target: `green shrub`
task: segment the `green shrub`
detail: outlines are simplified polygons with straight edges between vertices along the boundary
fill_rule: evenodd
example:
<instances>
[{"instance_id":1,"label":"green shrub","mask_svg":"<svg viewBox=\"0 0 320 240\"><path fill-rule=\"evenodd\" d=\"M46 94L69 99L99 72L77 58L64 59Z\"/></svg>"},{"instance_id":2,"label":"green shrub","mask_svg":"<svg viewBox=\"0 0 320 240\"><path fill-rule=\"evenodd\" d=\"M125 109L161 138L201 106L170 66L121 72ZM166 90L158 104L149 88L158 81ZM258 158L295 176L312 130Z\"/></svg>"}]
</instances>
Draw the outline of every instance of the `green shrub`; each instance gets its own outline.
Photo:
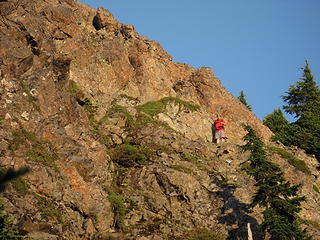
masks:
<instances>
[{"instance_id":1,"label":"green shrub","mask_svg":"<svg viewBox=\"0 0 320 240\"><path fill-rule=\"evenodd\" d=\"M27 184L23 178L19 177L20 178L13 179L11 183L13 187L16 191L17 193L21 195L25 195L28 194L29 190L28 190L29 188Z\"/></svg>"},{"instance_id":2,"label":"green shrub","mask_svg":"<svg viewBox=\"0 0 320 240\"><path fill-rule=\"evenodd\" d=\"M167 123L156 120L149 116L145 114L141 113L137 115L136 119L130 127L134 129L141 128L142 128L148 125L148 124L152 124L153 125L162 127L167 130L171 130L174 131Z\"/></svg>"},{"instance_id":3,"label":"green shrub","mask_svg":"<svg viewBox=\"0 0 320 240\"><path fill-rule=\"evenodd\" d=\"M172 165L169 167L178 171L183 172L187 174L191 174L193 173L192 169L189 168L181 165L175 164L176 165Z\"/></svg>"},{"instance_id":4,"label":"green shrub","mask_svg":"<svg viewBox=\"0 0 320 240\"><path fill-rule=\"evenodd\" d=\"M191 155L187 153L183 152L182 154L181 152L181 157L182 159L187 161L191 161L191 162L199 159L200 157L196 155Z\"/></svg>"},{"instance_id":5,"label":"green shrub","mask_svg":"<svg viewBox=\"0 0 320 240\"><path fill-rule=\"evenodd\" d=\"M310 170L304 161L301 160L297 158L292 154L284 149L276 147L269 147L269 150L278 154L283 158L287 160L289 164L293 166L298 170L306 174L311 175L311 171Z\"/></svg>"},{"instance_id":6,"label":"green shrub","mask_svg":"<svg viewBox=\"0 0 320 240\"><path fill-rule=\"evenodd\" d=\"M78 86L75 81L71 80L70 79L69 84L68 90L70 94L75 95L81 92L80 88Z\"/></svg>"},{"instance_id":7,"label":"green shrub","mask_svg":"<svg viewBox=\"0 0 320 240\"><path fill-rule=\"evenodd\" d=\"M51 150L51 145L47 142L40 139L32 132L30 132L24 129L20 129L12 132L13 138L9 145L9 149L13 152L19 152L19 156L25 157L29 160L40 162L46 165L56 167L55 162L59 157L56 153Z\"/></svg>"},{"instance_id":8,"label":"green shrub","mask_svg":"<svg viewBox=\"0 0 320 240\"><path fill-rule=\"evenodd\" d=\"M179 112L183 111L184 110L195 111L200 109L200 106L183 100L175 97L167 97L163 98L158 101L151 101L137 107L138 110L143 112L151 116L153 116L157 115L166 111L166 108L168 104L172 102L178 105L179 107Z\"/></svg>"},{"instance_id":9,"label":"green shrub","mask_svg":"<svg viewBox=\"0 0 320 240\"><path fill-rule=\"evenodd\" d=\"M125 217L127 210L127 209L125 205L125 201L122 196L111 190L109 190L109 192L108 199L111 204L112 205L115 216L115 218L114 225L116 229L122 229L124 222Z\"/></svg>"},{"instance_id":10,"label":"green shrub","mask_svg":"<svg viewBox=\"0 0 320 240\"><path fill-rule=\"evenodd\" d=\"M3 204L0 203L0 240L17 240L28 239L21 235L20 235L18 231L13 229L11 223L10 219L9 221L9 215L4 212L4 208Z\"/></svg>"},{"instance_id":11,"label":"green shrub","mask_svg":"<svg viewBox=\"0 0 320 240\"><path fill-rule=\"evenodd\" d=\"M52 218L57 220L58 222L63 223L63 219L62 212L59 208L59 207L53 200L43 197L39 195L36 194L34 195L37 200L38 208L40 212L42 217L48 220L48 219Z\"/></svg>"},{"instance_id":12,"label":"green shrub","mask_svg":"<svg viewBox=\"0 0 320 240\"><path fill-rule=\"evenodd\" d=\"M317 185L313 185L313 190L317 192L318 193L320 193L319 187Z\"/></svg>"},{"instance_id":13,"label":"green shrub","mask_svg":"<svg viewBox=\"0 0 320 240\"><path fill-rule=\"evenodd\" d=\"M113 161L121 166L126 168L128 167L132 167L140 165L144 165L148 163L150 159L152 152L148 149L138 145L124 144L114 148L111 152L111 157Z\"/></svg>"},{"instance_id":14,"label":"green shrub","mask_svg":"<svg viewBox=\"0 0 320 240\"><path fill-rule=\"evenodd\" d=\"M132 124L133 122L134 121L132 116L125 107L115 104L117 105L114 105L108 110L106 114L99 122L99 123L103 123L105 121L109 118L113 116L114 114L119 113L124 115L126 119L126 126L128 126Z\"/></svg>"}]
</instances>

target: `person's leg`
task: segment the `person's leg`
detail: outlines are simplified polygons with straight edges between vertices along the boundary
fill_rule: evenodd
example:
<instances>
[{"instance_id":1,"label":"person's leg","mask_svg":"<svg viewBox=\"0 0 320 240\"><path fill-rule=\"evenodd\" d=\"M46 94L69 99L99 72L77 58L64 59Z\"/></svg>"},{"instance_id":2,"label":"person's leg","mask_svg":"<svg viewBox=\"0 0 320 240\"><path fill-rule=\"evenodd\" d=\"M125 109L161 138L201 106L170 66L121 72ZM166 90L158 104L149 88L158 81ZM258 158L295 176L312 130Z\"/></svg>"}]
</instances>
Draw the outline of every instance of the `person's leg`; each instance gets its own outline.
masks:
<instances>
[{"instance_id":1,"label":"person's leg","mask_svg":"<svg viewBox=\"0 0 320 240\"><path fill-rule=\"evenodd\" d=\"M221 130L220 133L220 138L221 140L220 139L221 142L225 141L225 137L224 130Z\"/></svg>"},{"instance_id":2,"label":"person's leg","mask_svg":"<svg viewBox=\"0 0 320 240\"><path fill-rule=\"evenodd\" d=\"M216 143L220 143L221 141L221 131L216 131L215 140L216 138Z\"/></svg>"}]
</instances>

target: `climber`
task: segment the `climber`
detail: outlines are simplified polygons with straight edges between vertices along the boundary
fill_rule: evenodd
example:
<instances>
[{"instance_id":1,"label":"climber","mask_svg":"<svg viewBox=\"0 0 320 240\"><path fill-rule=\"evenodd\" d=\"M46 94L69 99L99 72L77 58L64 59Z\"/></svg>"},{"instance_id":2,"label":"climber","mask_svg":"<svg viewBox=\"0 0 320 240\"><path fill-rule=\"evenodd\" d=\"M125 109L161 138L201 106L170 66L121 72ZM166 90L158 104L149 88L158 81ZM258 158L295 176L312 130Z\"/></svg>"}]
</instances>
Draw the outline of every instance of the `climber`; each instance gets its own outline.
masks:
<instances>
[{"instance_id":1,"label":"climber","mask_svg":"<svg viewBox=\"0 0 320 240\"><path fill-rule=\"evenodd\" d=\"M213 124L214 130L214 139L216 143L220 143L221 142L225 139L226 139L224 131L225 122L224 121L219 114L217 114L217 118L214 122Z\"/></svg>"}]
</instances>

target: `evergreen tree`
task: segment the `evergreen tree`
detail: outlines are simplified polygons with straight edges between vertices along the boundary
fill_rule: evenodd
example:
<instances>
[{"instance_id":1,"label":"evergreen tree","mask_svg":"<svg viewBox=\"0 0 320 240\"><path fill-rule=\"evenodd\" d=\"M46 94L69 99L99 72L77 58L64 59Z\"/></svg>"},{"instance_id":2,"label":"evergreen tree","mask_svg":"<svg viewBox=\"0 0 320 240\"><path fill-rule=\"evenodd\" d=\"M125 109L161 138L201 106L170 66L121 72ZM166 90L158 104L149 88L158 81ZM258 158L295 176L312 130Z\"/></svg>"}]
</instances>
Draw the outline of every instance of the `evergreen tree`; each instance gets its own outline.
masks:
<instances>
[{"instance_id":1,"label":"evergreen tree","mask_svg":"<svg viewBox=\"0 0 320 240\"><path fill-rule=\"evenodd\" d=\"M282 96L283 100L289 105L284 106L285 111L290 114L294 115L297 119L297 121L291 124L292 129L289 129L287 135L291 135L294 136L294 140L292 144L306 150L308 153L315 154L317 159L320 160L320 90L317 85L312 74L307 61L303 71L303 75L300 82L299 80L296 85L292 85L286 93L288 95Z\"/></svg>"},{"instance_id":2,"label":"evergreen tree","mask_svg":"<svg viewBox=\"0 0 320 240\"><path fill-rule=\"evenodd\" d=\"M287 133L299 132L299 126L293 125L284 117L282 110L279 108L274 110L271 114L267 115L263 121L263 124L267 126L274 134L272 138L273 141L279 141L286 145L294 145L297 139L295 134L289 134Z\"/></svg>"},{"instance_id":3,"label":"evergreen tree","mask_svg":"<svg viewBox=\"0 0 320 240\"><path fill-rule=\"evenodd\" d=\"M244 139L247 143L242 148L246 151L250 151L249 164L246 168L247 173L254 178L258 189L252 200L252 206L259 205L266 208L263 212L264 219L262 223L262 229L266 235L267 231L270 235L272 240L299 240L311 239L307 234L305 230L301 230L297 215L300 211L301 202L306 199L303 197L299 197L297 192L301 186L299 185L291 185L285 178L279 166L271 162L267 158L267 154L264 148L264 144L260 138L256 134L254 130L249 126L245 126L245 130L248 132Z\"/></svg>"},{"instance_id":4,"label":"evergreen tree","mask_svg":"<svg viewBox=\"0 0 320 240\"><path fill-rule=\"evenodd\" d=\"M243 103L250 111L252 111L252 107L247 103L244 92L242 91L240 91L240 94L238 98L242 104Z\"/></svg>"},{"instance_id":5,"label":"evergreen tree","mask_svg":"<svg viewBox=\"0 0 320 240\"><path fill-rule=\"evenodd\" d=\"M314 107L316 106L318 107L320 103L320 91L314 79L313 75L310 70L308 62L306 60L306 64L303 70L303 75L300 82L299 80L295 85L291 85L289 89L286 93L287 95L282 96L283 100L289 104L283 107L288 114L293 114L296 118L300 118L304 112L314 112ZM318 111L318 115L320 114Z\"/></svg>"}]
</instances>

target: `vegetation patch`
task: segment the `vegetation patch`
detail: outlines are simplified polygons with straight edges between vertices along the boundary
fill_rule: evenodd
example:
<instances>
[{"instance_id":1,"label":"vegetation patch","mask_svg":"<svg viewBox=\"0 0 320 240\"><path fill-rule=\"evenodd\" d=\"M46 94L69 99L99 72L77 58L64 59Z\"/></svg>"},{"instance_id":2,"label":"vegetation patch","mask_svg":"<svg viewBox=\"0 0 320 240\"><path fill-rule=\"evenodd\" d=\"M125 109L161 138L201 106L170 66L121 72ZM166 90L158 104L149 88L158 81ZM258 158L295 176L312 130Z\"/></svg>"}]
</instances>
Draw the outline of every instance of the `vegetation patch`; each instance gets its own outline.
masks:
<instances>
[{"instance_id":1,"label":"vegetation patch","mask_svg":"<svg viewBox=\"0 0 320 240\"><path fill-rule=\"evenodd\" d=\"M139 114L138 114L134 123L129 127L133 128L131 129L142 128L148 125L148 124L152 124L153 125L162 127L167 130L171 130L174 131L167 123L156 120L149 116L145 114L141 113Z\"/></svg>"},{"instance_id":2,"label":"vegetation patch","mask_svg":"<svg viewBox=\"0 0 320 240\"><path fill-rule=\"evenodd\" d=\"M29 160L40 162L46 165L56 167L55 162L59 158L57 154L53 152L49 143L37 138L35 134L24 129L20 129L12 132L14 140L10 141L9 149L14 153L19 152L20 157L25 157ZM20 155L23 151L24 154Z\"/></svg>"},{"instance_id":3,"label":"vegetation patch","mask_svg":"<svg viewBox=\"0 0 320 240\"><path fill-rule=\"evenodd\" d=\"M308 175L311 175L311 172L305 162L297 158L292 154L284 149L276 147L268 147L269 150L278 154L283 158L287 160L289 164L293 166L298 170Z\"/></svg>"},{"instance_id":4,"label":"vegetation patch","mask_svg":"<svg viewBox=\"0 0 320 240\"><path fill-rule=\"evenodd\" d=\"M53 200L45 198L39 195L36 194L34 195L37 200L38 208L41 213L41 216L44 218L48 220L50 219L54 219L58 221L59 223L63 223L63 217L62 212L59 208L58 206Z\"/></svg>"},{"instance_id":5,"label":"vegetation patch","mask_svg":"<svg viewBox=\"0 0 320 240\"><path fill-rule=\"evenodd\" d=\"M317 192L318 193L320 193L319 187L317 185L313 185L313 190Z\"/></svg>"},{"instance_id":6,"label":"vegetation patch","mask_svg":"<svg viewBox=\"0 0 320 240\"><path fill-rule=\"evenodd\" d=\"M139 145L124 144L116 147L112 150L111 149L111 154L110 154L113 161L122 167L128 168L129 167L133 167L146 164L149 162L152 155L152 151L149 149Z\"/></svg>"},{"instance_id":7,"label":"vegetation patch","mask_svg":"<svg viewBox=\"0 0 320 240\"><path fill-rule=\"evenodd\" d=\"M133 116L130 114L126 108L120 105L116 104L117 105L113 105L107 112L105 116L101 119L100 119L99 123L101 124L105 122L108 119L114 115L114 114L119 113L125 116L126 122L126 126L129 126L133 124L134 120L133 121Z\"/></svg>"},{"instance_id":8,"label":"vegetation patch","mask_svg":"<svg viewBox=\"0 0 320 240\"><path fill-rule=\"evenodd\" d=\"M167 106L169 103L173 103L179 106L179 113L184 110L195 111L199 110L200 106L196 104L189 102L183 100L175 97L166 97L156 101L151 101L137 107L138 110L143 112L153 117L157 115L166 111Z\"/></svg>"},{"instance_id":9,"label":"vegetation patch","mask_svg":"<svg viewBox=\"0 0 320 240\"><path fill-rule=\"evenodd\" d=\"M28 185L24 179L20 177L17 178L11 181L11 183L13 187L16 191L19 194L24 196L25 195L29 193L29 189Z\"/></svg>"},{"instance_id":10,"label":"vegetation patch","mask_svg":"<svg viewBox=\"0 0 320 240\"><path fill-rule=\"evenodd\" d=\"M178 171L183 172L187 174L191 174L193 173L192 169L189 168L181 165L175 164L176 165L172 165L169 167Z\"/></svg>"},{"instance_id":11,"label":"vegetation patch","mask_svg":"<svg viewBox=\"0 0 320 240\"><path fill-rule=\"evenodd\" d=\"M112 206L115 216L114 223L114 227L119 230L121 230L123 227L125 217L127 210L126 206L125 205L125 201L123 197L117 193L111 190L109 190L108 194L108 199Z\"/></svg>"},{"instance_id":12,"label":"vegetation patch","mask_svg":"<svg viewBox=\"0 0 320 240\"><path fill-rule=\"evenodd\" d=\"M4 208L3 204L0 203L0 239L5 240L18 240L29 239L22 235L16 230L13 229L12 224L12 223L9 218L8 214L4 212Z\"/></svg>"},{"instance_id":13,"label":"vegetation patch","mask_svg":"<svg viewBox=\"0 0 320 240\"><path fill-rule=\"evenodd\" d=\"M184 152L180 154L181 159L185 161L191 162L193 164L200 170L205 171L209 173L212 171L204 164L203 165L203 160L205 161L209 161L210 159L202 157L198 155L193 154L189 154Z\"/></svg>"},{"instance_id":14,"label":"vegetation patch","mask_svg":"<svg viewBox=\"0 0 320 240\"><path fill-rule=\"evenodd\" d=\"M81 91L79 87L78 86L75 81L71 80L69 82L68 92L73 95L77 95L77 94L81 93Z\"/></svg>"}]
</instances>

